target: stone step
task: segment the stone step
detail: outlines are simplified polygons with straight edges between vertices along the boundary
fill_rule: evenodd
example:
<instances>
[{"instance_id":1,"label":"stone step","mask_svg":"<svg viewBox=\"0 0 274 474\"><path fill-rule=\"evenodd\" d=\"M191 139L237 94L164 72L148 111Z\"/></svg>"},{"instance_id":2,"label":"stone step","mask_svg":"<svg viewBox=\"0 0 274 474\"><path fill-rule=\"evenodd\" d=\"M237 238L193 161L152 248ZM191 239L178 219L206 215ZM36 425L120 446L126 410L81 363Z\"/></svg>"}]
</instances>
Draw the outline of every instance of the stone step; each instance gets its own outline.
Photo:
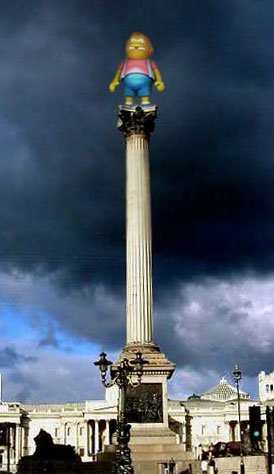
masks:
<instances>
[{"instance_id":1,"label":"stone step","mask_svg":"<svg viewBox=\"0 0 274 474\"><path fill-rule=\"evenodd\" d=\"M170 459L171 457L176 461L189 462L192 460L185 458L182 454L178 456L178 453L171 452L161 453L161 454L151 452L153 453L131 453L132 460L137 462L146 461L153 461L161 463L163 463Z\"/></svg>"},{"instance_id":2,"label":"stone step","mask_svg":"<svg viewBox=\"0 0 274 474\"><path fill-rule=\"evenodd\" d=\"M167 451L162 453L156 452L149 452L151 453L146 452L142 452L136 453L132 452L131 455L132 459L141 460L157 460L163 462L164 462L172 457L175 459L183 461L190 461L193 459L190 459L182 453L180 453L173 451Z\"/></svg>"},{"instance_id":3,"label":"stone step","mask_svg":"<svg viewBox=\"0 0 274 474\"><path fill-rule=\"evenodd\" d=\"M131 431L130 444L129 442L130 447L139 444L144 445L151 445L149 446L156 445L176 445L176 436L171 430L167 429L157 430L140 429L138 430L136 429Z\"/></svg>"},{"instance_id":4,"label":"stone step","mask_svg":"<svg viewBox=\"0 0 274 474\"><path fill-rule=\"evenodd\" d=\"M148 434L148 436L144 436L139 438L138 437L134 438L136 437L131 438L131 442L129 444L130 448L134 447L132 446L147 444L145 445L156 446L162 444L170 446L172 446L176 445L174 438L169 437L165 438L161 437L155 437L151 438Z\"/></svg>"},{"instance_id":5,"label":"stone step","mask_svg":"<svg viewBox=\"0 0 274 474\"><path fill-rule=\"evenodd\" d=\"M164 474L164 466L158 462L154 461L133 461L134 470L134 474ZM193 460L195 461L177 461L175 467L174 474L186 473L184 474L201 474L201 469L199 461Z\"/></svg>"},{"instance_id":6,"label":"stone step","mask_svg":"<svg viewBox=\"0 0 274 474\"><path fill-rule=\"evenodd\" d=\"M134 470L134 474L159 474L163 471L161 471L161 467L155 463L149 462L133 462Z\"/></svg>"},{"instance_id":7,"label":"stone step","mask_svg":"<svg viewBox=\"0 0 274 474\"><path fill-rule=\"evenodd\" d=\"M184 454L186 459L192 459L193 457L193 453L184 451L184 446L179 444L170 445L162 444L153 445L145 444L137 444L130 446L132 452L136 453L139 452L146 452L150 453L153 449L153 452L160 452L158 453L167 452L175 452L182 453Z\"/></svg>"},{"instance_id":8,"label":"stone step","mask_svg":"<svg viewBox=\"0 0 274 474\"><path fill-rule=\"evenodd\" d=\"M164 445L152 446L146 446L135 446L131 451L131 455L133 460L137 462L138 461L155 461L161 463L165 462L172 457L175 461L190 462L193 460L193 453L184 451L183 446L178 445L168 446Z\"/></svg>"}]
</instances>

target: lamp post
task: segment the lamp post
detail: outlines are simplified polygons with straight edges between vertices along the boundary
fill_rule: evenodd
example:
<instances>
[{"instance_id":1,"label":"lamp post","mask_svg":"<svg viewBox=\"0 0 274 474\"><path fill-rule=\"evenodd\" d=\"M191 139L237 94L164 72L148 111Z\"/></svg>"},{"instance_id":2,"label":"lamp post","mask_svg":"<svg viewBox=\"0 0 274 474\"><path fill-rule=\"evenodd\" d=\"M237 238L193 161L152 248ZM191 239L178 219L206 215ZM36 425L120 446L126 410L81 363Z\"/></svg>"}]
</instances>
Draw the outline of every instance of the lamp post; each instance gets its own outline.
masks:
<instances>
[{"instance_id":1,"label":"lamp post","mask_svg":"<svg viewBox=\"0 0 274 474\"><path fill-rule=\"evenodd\" d=\"M242 441L241 417L240 408L240 400L239 381L241 380L242 374L238 364L235 364L233 373L234 379L235 384L237 389L238 412L239 429L240 437L240 470L241 474L245 474L245 469L243 456Z\"/></svg>"},{"instance_id":2,"label":"lamp post","mask_svg":"<svg viewBox=\"0 0 274 474\"><path fill-rule=\"evenodd\" d=\"M142 358L141 352L137 352L134 360L129 361L128 359L124 358L117 367L117 372L109 382L106 380L108 368L112 366L112 362L107 359L106 353L102 352L98 361L94 362L94 365L99 366L102 382L105 387L110 387L116 384L119 390L118 403L117 432L117 443L116 454L113 469L113 474L133 474L134 472L131 462L131 452L128 444L130 440L130 433L131 425L127 423L126 404L126 390L128 385L135 387L140 386L143 372L143 365L149 363Z\"/></svg>"}]
</instances>

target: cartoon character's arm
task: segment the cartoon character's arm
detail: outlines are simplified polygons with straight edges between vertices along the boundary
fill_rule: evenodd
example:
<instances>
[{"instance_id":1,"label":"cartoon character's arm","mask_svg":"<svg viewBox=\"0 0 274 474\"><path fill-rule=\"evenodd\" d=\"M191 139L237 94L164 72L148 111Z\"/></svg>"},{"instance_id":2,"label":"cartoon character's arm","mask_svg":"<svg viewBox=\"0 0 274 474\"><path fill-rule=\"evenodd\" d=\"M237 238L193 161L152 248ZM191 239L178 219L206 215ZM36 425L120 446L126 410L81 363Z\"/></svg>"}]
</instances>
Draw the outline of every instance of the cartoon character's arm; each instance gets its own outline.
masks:
<instances>
[{"instance_id":1,"label":"cartoon character's arm","mask_svg":"<svg viewBox=\"0 0 274 474\"><path fill-rule=\"evenodd\" d=\"M119 65L119 68L118 68L115 76L112 82L110 83L109 88L111 92L114 92L116 87L120 84L120 79L122 70Z\"/></svg>"},{"instance_id":2,"label":"cartoon character's arm","mask_svg":"<svg viewBox=\"0 0 274 474\"><path fill-rule=\"evenodd\" d=\"M163 83L162 77L160 71L157 67L153 68L153 69L155 76L156 82L155 80L155 85L158 91L163 91L165 88L164 81Z\"/></svg>"}]
</instances>

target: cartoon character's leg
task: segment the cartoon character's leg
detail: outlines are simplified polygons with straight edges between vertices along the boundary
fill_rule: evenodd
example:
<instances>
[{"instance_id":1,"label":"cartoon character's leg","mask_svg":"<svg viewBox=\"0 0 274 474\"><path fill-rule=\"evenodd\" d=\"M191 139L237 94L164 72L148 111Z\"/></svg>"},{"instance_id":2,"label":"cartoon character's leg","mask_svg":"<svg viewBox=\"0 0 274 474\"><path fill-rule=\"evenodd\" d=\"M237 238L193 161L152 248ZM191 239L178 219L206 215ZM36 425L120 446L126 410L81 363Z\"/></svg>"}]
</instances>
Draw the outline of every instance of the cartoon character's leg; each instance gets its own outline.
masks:
<instances>
[{"instance_id":1,"label":"cartoon character's leg","mask_svg":"<svg viewBox=\"0 0 274 474\"><path fill-rule=\"evenodd\" d=\"M141 99L141 102L143 106L147 106L150 105L150 99L152 83L152 79L151 78L147 76L143 76L143 84L141 88L139 89L138 94Z\"/></svg>"},{"instance_id":2,"label":"cartoon character's leg","mask_svg":"<svg viewBox=\"0 0 274 474\"><path fill-rule=\"evenodd\" d=\"M148 96L143 96L145 97L141 97L141 102L143 106L147 106L150 105L150 97Z\"/></svg>"},{"instance_id":3,"label":"cartoon character's leg","mask_svg":"<svg viewBox=\"0 0 274 474\"><path fill-rule=\"evenodd\" d=\"M125 105L129 105L129 106L133 105L134 98L130 96L126 96L125 99Z\"/></svg>"},{"instance_id":4,"label":"cartoon character's leg","mask_svg":"<svg viewBox=\"0 0 274 474\"><path fill-rule=\"evenodd\" d=\"M135 84L132 84L131 75L129 75L125 77L123 81L124 83L125 105L132 106L134 101L135 92L132 86Z\"/></svg>"}]
</instances>

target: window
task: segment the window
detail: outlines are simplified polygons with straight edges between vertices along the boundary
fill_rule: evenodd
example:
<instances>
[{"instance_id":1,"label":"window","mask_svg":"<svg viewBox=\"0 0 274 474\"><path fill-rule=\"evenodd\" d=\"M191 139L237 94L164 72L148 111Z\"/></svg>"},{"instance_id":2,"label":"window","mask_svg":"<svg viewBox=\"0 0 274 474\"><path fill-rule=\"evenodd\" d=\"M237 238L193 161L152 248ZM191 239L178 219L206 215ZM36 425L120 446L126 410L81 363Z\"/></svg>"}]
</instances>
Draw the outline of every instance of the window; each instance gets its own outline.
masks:
<instances>
[{"instance_id":1,"label":"window","mask_svg":"<svg viewBox=\"0 0 274 474\"><path fill-rule=\"evenodd\" d=\"M271 384L270 386L270 390L272 393L273 389L273 384Z\"/></svg>"},{"instance_id":2,"label":"window","mask_svg":"<svg viewBox=\"0 0 274 474\"><path fill-rule=\"evenodd\" d=\"M71 429L69 426L67 429L67 435L69 436L71 433Z\"/></svg>"},{"instance_id":3,"label":"window","mask_svg":"<svg viewBox=\"0 0 274 474\"><path fill-rule=\"evenodd\" d=\"M84 428L82 427L80 427L79 434L80 432L80 436L82 436L84 432Z\"/></svg>"},{"instance_id":4,"label":"window","mask_svg":"<svg viewBox=\"0 0 274 474\"><path fill-rule=\"evenodd\" d=\"M79 450L79 454L80 456L84 456L84 448L80 448Z\"/></svg>"},{"instance_id":5,"label":"window","mask_svg":"<svg viewBox=\"0 0 274 474\"><path fill-rule=\"evenodd\" d=\"M266 392L269 392L269 385L267 383L266 388Z\"/></svg>"},{"instance_id":6,"label":"window","mask_svg":"<svg viewBox=\"0 0 274 474\"><path fill-rule=\"evenodd\" d=\"M55 428L55 437L58 437L59 435L59 429L57 428Z\"/></svg>"},{"instance_id":7,"label":"window","mask_svg":"<svg viewBox=\"0 0 274 474\"><path fill-rule=\"evenodd\" d=\"M206 430L206 425L202 425L201 428L201 434L204 435Z\"/></svg>"}]
</instances>

